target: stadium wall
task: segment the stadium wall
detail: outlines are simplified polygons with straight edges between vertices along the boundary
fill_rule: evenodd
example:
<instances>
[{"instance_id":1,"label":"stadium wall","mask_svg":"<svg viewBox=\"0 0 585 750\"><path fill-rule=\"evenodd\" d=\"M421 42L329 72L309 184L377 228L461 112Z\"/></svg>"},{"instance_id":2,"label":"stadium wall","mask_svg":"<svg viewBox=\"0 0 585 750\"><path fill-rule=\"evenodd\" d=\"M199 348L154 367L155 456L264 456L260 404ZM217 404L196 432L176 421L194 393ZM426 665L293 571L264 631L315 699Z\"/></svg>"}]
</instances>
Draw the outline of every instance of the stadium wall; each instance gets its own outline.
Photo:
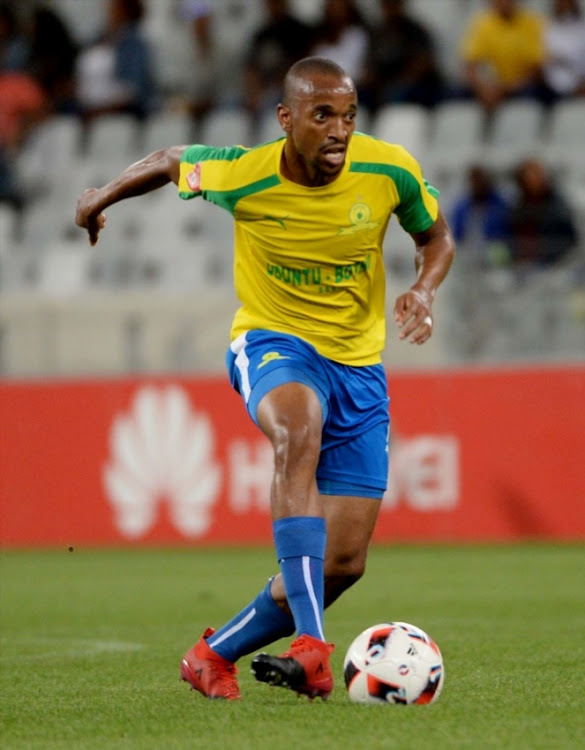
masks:
<instances>
[{"instance_id":1,"label":"stadium wall","mask_svg":"<svg viewBox=\"0 0 585 750\"><path fill-rule=\"evenodd\" d=\"M0 384L0 543L5 547L51 546L248 544L270 542L269 495L272 461L270 446L247 416L242 404L223 377L178 377L56 381L11 381ZM585 537L585 365L389 374L392 413L390 481L375 536L376 541L474 542L531 539L577 540Z\"/></svg>"}]
</instances>

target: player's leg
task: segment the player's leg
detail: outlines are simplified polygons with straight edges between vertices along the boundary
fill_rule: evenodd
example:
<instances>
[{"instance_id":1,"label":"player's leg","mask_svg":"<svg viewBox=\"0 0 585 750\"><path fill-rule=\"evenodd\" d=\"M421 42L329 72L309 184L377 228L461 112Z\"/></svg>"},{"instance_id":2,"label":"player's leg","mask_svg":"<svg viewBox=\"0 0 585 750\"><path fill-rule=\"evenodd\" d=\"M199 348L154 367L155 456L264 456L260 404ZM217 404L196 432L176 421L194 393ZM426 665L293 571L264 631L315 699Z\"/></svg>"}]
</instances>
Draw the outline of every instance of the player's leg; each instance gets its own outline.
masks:
<instances>
[{"instance_id":1,"label":"player's leg","mask_svg":"<svg viewBox=\"0 0 585 750\"><path fill-rule=\"evenodd\" d=\"M200 640L185 656L182 663L182 677L206 696L211 697L218 676L227 670L234 674L230 666L240 657L297 630L302 646L310 645L310 658L326 656L327 665L331 647L324 643L323 624L324 590L324 563L326 543L326 526L315 478L316 467L319 459L322 412L319 399L311 388L301 383L292 382L280 385L268 392L260 402L257 413L258 423L273 445L275 464L271 501L275 545L288 607L279 607L273 600L270 584L248 605L217 632L208 630ZM328 672L322 680L314 680L308 689L311 694L328 694L333 686ZM216 665L213 683L202 685L198 674L209 674L208 664ZM220 689L229 698L234 692L223 685ZM295 684L295 690L304 686Z\"/></svg>"},{"instance_id":2,"label":"player's leg","mask_svg":"<svg viewBox=\"0 0 585 750\"><path fill-rule=\"evenodd\" d=\"M232 350L237 352L235 361L238 387L245 397L249 413L271 443L274 454L274 471L271 492L271 509L275 547L291 612L298 635L305 635L324 641L322 620L323 606L323 569L326 541L326 527L316 481L316 471L320 458L322 430L329 411L328 398L330 384L320 356L313 347L297 337L255 330L244 337L244 341L232 344Z\"/></svg>"},{"instance_id":3,"label":"player's leg","mask_svg":"<svg viewBox=\"0 0 585 750\"><path fill-rule=\"evenodd\" d=\"M323 500L328 532L328 542L325 565L325 607L329 606L347 589L357 582L363 575L365 571L370 540L373 533L381 504L381 500L364 497L324 496Z\"/></svg>"},{"instance_id":4,"label":"player's leg","mask_svg":"<svg viewBox=\"0 0 585 750\"><path fill-rule=\"evenodd\" d=\"M325 524L320 511L320 501L315 482L315 468L318 460L323 414L327 410L325 397L320 385L314 385L314 376L319 381L318 374L309 375L314 349L292 337L271 335L266 332L254 332L231 347L232 359L228 363L234 385L243 396L251 416L260 426L260 412L267 412L262 418L265 429L274 447L276 467L272 491L273 514L277 547L283 550L282 556L293 588L291 593L303 631L322 633L323 586L323 561L325 545ZM184 656L181 669L183 677L196 689L210 698L209 686L202 685L198 675L209 671L207 665L214 665L219 657L219 670L230 669L238 658L294 632L295 622L288 607L281 608L273 601L270 583L238 614L216 632L208 629L198 643ZM300 555L294 540L291 548L291 539L301 539Z\"/></svg>"},{"instance_id":5,"label":"player's leg","mask_svg":"<svg viewBox=\"0 0 585 750\"><path fill-rule=\"evenodd\" d=\"M324 641L323 627L324 565L326 542L326 524L315 476L321 448L322 414L320 402L315 392L305 384L293 382L285 384L268 393L262 400L258 409L258 423L272 444L274 452L274 473L271 491L271 506L275 547L289 606L293 616L298 635L308 635Z\"/></svg>"},{"instance_id":6,"label":"player's leg","mask_svg":"<svg viewBox=\"0 0 585 750\"><path fill-rule=\"evenodd\" d=\"M328 362L329 382L333 383L328 403L329 413L322 437L322 446L316 476L320 494L319 507L327 526L327 545L324 566L324 604L329 605L364 573L368 547L387 482L388 468L388 403L385 374L382 367L352 368ZM314 690L315 685L324 685L315 678L320 673L327 676L328 690L332 688L333 681L330 672L328 654L301 636L286 653L278 657L261 653L253 659L252 668L257 678L275 685L283 685L311 695L328 693ZM286 600L291 606L289 586L282 567L283 576L274 580L271 589L273 598L284 608Z\"/></svg>"},{"instance_id":7,"label":"player's leg","mask_svg":"<svg viewBox=\"0 0 585 750\"><path fill-rule=\"evenodd\" d=\"M322 626L323 598L323 563L325 551L325 527L315 476L319 455L322 416L319 400L311 388L298 382L282 383L267 393L260 401L257 412L258 423L273 445L275 466L271 494L271 504L276 552L287 589L289 607L280 607L274 602L270 584L236 616L208 638L208 646L225 659L233 662L244 655L297 630L298 634L308 634L324 640Z\"/></svg>"},{"instance_id":8,"label":"player's leg","mask_svg":"<svg viewBox=\"0 0 585 750\"><path fill-rule=\"evenodd\" d=\"M361 577L365 570L368 547L379 510L380 500L369 498L322 496L321 500L327 527L327 545L324 566L324 607L328 606ZM319 695L326 698L333 688L333 679L329 663L329 655L333 647L302 634L294 641L289 650L276 657L265 653L258 654L252 661L252 670L257 679L273 685L286 687L313 697ZM287 609L289 598L283 575L274 577L271 588L272 598L283 610Z\"/></svg>"},{"instance_id":9,"label":"player's leg","mask_svg":"<svg viewBox=\"0 0 585 750\"><path fill-rule=\"evenodd\" d=\"M324 568L324 604L327 608L346 590L359 580L365 571L369 545L380 509L380 500L370 498L321 495L321 502L327 526L327 544ZM288 607L284 585L280 575L273 578L270 588L271 598L282 611L287 611Z\"/></svg>"},{"instance_id":10,"label":"player's leg","mask_svg":"<svg viewBox=\"0 0 585 750\"><path fill-rule=\"evenodd\" d=\"M212 630L207 630L205 636L188 652L184 661L183 671L202 686L201 692L209 697L239 697L233 663L241 656L261 648L294 632L294 621L290 612L281 574L272 579L256 598L215 635ZM321 496L322 507L327 526L327 542L324 570L324 604L326 608L364 574L369 544L379 511L380 501L376 499L339 496ZM307 674L298 676L298 668L294 663L288 662L294 678L295 674L303 686ZM280 656L298 661L299 653L294 653L291 658L286 653ZM312 663L315 658L314 649L310 649L309 657Z\"/></svg>"},{"instance_id":11,"label":"player's leg","mask_svg":"<svg viewBox=\"0 0 585 750\"><path fill-rule=\"evenodd\" d=\"M328 543L326 565L325 597L327 606L363 575L369 544L377 519L382 499L387 486L389 463L389 404L386 375L381 365L359 368L350 368L337 364L332 364L334 388L329 421L323 440L324 447L317 472L317 479L328 530Z\"/></svg>"},{"instance_id":12,"label":"player's leg","mask_svg":"<svg viewBox=\"0 0 585 750\"><path fill-rule=\"evenodd\" d=\"M279 657L263 654L254 658L252 668L257 679L292 689L310 696L327 697L334 686L328 659L333 647L325 642L323 627L324 589L324 565L327 535L321 500L316 481L316 469L319 461L323 418L320 400L313 389L302 383L288 383L273 390L264 397L258 408L258 423L271 442L274 450L275 464L271 496L274 540L286 601L294 619L297 637L287 652Z\"/></svg>"},{"instance_id":13,"label":"player's leg","mask_svg":"<svg viewBox=\"0 0 585 750\"><path fill-rule=\"evenodd\" d=\"M380 501L372 498L356 498L340 496L320 496L327 528L327 542L324 566L324 607L328 607L348 588L360 579L365 570L368 547L379 511ZM229 662L235 662L241 657L293 633L295 628L288 604L282 576L279 574L270 579L266 587L231 620L216 633L208 633L207 644Z\"/></svg>"}]
</instances>

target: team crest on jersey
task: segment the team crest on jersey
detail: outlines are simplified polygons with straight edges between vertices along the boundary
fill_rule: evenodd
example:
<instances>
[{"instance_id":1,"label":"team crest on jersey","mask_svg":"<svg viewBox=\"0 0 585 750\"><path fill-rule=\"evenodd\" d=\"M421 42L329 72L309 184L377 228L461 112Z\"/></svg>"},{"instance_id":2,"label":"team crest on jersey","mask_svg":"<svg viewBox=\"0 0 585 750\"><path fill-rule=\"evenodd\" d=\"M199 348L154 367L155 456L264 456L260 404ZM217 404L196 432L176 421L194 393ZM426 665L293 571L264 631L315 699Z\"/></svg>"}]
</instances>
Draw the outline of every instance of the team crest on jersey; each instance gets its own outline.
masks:
<instances>
[{"instance_id":1,"label":"team crest on jersey","mask_svg":"<svg viewBox=\"0 0 585 750\"><path fill-rule=\"evenodd\" d=\"M197 162L194 166L192 170L186 175L186 180L189 187L192 191L196 192L200 191L201 177L201 162Z\"/></svg>"},{"instance_id":2,"label":"team crest on jersey","mask_svg":"<svg viewBox=\"0 0 585 750\"><path fill-rule=\"evenodd\" d=\"M350 227L340 227L339 234L352 234L359 231L376 228L380 223L372 220L372 214L371 209L367 204L362 201L357 201L350 209L348 217L350 222Z\"/></svg>"}]
</instances>

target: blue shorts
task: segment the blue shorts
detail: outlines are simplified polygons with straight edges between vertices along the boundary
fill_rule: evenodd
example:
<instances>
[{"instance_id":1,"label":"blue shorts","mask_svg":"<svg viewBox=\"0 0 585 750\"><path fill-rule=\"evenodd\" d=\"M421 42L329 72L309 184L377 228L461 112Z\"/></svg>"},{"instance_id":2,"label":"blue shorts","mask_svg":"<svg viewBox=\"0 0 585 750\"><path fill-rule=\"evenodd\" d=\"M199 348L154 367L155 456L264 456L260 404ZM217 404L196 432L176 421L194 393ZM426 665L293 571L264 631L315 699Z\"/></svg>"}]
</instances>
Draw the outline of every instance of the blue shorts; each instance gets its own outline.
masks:
<instances>
[{"instance_id":1,"label":"blue shorts","mask_svg":"<svg viewBox=\"0 0 585 750\"><path fill-rule=\"evenodd\" d=\"M358 367L338 363L322 357L312 345L295 336L263 330L252 330L233 341L227 353L226 361L232 387L242 395L251 418L257 423L257 408L262 398L274 388L288 382L300 382L313 389L321 403L323 422L321 453L316 474L320 494L365 497L381 499L387 487L388 467L389 403L385 371L381 364Z\"/></svg>"}]
</instances>

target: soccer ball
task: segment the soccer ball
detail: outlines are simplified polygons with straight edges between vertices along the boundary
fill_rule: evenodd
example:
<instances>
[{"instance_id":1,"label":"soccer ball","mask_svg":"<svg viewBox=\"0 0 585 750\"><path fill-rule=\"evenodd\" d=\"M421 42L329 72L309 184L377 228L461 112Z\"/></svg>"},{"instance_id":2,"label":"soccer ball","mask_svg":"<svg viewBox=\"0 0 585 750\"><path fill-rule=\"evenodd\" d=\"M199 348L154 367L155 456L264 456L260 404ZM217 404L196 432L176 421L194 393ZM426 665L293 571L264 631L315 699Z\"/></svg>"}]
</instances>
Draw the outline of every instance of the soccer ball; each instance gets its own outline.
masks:
<instances>
[{"instance_id":1,"label":"soccer ball","mask_svg":"<svg viewBox=\"0 0 585 750\"><path fill-rule=\"evenodd\" d=\"M361 633L350 645L344 660L344 678L350 700L357 703L368 704L430 704L439 697L444 683L444 670L441 652L433 640L422 630L414 625L402 622L389 622L372 626Z\"/></svg>"}]
</instances>

